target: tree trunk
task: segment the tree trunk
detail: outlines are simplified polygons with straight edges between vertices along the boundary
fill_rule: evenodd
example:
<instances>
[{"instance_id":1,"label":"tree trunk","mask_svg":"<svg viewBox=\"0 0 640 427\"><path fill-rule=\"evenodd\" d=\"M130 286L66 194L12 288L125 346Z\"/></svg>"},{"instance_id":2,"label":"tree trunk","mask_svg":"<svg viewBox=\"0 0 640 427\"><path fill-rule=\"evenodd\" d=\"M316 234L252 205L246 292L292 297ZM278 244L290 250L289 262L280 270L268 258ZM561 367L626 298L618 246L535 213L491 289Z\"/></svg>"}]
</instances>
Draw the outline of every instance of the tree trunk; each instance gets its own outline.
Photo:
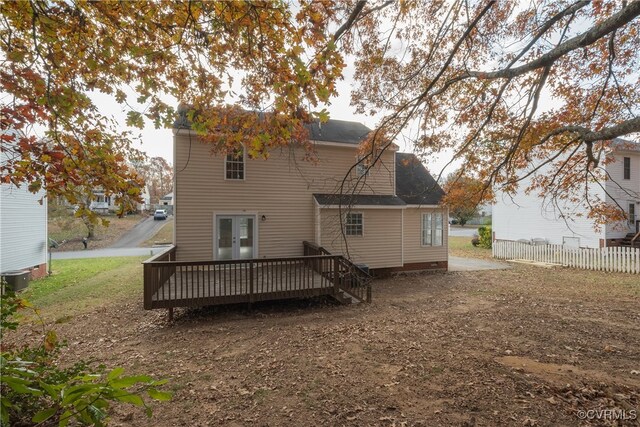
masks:
<instances>
[{"instance_id":1,"label":"tree trunk","mask_svg":"<svg viewBox=\"0 0 640 427\"><path fill-rule=\"evenodd\" d=\"M90 239L94 238L95 234L95 225L90 219L83 216L83 218L82 219L87 229L87 238Z\"/></svg>"}]
</instances>

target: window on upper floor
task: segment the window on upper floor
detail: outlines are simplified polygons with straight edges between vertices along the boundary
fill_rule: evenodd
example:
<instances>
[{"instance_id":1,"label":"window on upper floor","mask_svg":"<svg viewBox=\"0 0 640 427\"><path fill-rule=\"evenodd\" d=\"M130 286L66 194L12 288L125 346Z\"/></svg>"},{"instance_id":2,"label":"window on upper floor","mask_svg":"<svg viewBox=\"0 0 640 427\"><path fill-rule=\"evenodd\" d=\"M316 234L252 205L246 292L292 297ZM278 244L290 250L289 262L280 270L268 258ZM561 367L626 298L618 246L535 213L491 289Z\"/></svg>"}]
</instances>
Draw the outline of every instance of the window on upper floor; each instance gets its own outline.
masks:
<instances>
[{"instance_id":1,"label":"window on upper floor","mask_svg":"<svg viewBox=\"0 0 640 427\"><path fill-rule=\"evenodd\" d=\"M245 159L244 150L241 148L235 149L231 152L227 154L225 162L225 178L229 180L244 180L245 176Z\"/></svg>"},{"instance_id":2,"label":"window on upper floor","mask_svg":"<svg viewBox=\"0 0 640 427\"><path fill-rule=\"evenodd\" d=\"M345 234L348 236L363 236L363 213L357 213L351 212L346 214L345 221Z\"/></svg>"},{"instance_id":3,"label":"window on upper floor","mask_svg":"<svg viewBox=\"0 0 640 427\"><path fill-rule=\"evenodd\" d=\"M623 160L623 179L628 180L632 179L631 178L631 159L628 157L624 157Z\"/></svg>"},{"instance_id":4,"label":"window on upper floor","mask_svg":"<svg viewBox=\"0 0 640 427\"><path fill-rule=\"evenodd\" d=\"M422 246L443 246L443 214L438 212L434 213L424 213L422 216Z\"/></svg>"}]
</instances>

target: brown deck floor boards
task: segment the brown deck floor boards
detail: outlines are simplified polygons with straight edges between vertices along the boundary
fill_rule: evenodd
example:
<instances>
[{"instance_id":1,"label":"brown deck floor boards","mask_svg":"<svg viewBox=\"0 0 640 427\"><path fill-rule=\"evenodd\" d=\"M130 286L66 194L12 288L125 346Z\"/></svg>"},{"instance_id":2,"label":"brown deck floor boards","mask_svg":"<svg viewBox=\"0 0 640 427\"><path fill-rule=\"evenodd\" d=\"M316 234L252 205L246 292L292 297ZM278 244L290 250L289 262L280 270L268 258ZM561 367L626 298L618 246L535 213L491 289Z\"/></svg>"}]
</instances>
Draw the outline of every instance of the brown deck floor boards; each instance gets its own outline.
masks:
<instances>
[{"instance_id":1,"label":"brown deck floor boards","mask_svg":"<svg viewBox=\"0 0 640 427\"><path fill-rule=\"evenodd\" d=\"M178 271L172 275L156 292L153 296L153 301L175 301L187 299L240 296L250 294L250 267L235 265L221 265L223 266L197 267L178 267ZM332 282L307 266L300 264L277 264L279 265L259 266L253 266L253 295L291 291L292 296L300 291L308 290L329 289L333 287Z\"/></svg>"}]
</instances>

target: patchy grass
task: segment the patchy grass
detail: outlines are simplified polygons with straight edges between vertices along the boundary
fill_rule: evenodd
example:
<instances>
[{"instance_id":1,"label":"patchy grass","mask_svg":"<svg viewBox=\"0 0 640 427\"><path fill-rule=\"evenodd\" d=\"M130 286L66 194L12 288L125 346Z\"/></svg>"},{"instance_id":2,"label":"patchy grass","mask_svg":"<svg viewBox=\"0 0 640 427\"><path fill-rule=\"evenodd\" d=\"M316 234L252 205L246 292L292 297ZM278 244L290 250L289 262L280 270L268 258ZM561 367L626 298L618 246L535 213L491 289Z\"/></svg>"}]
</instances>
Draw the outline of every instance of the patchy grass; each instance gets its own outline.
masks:
<instances>
[{"instance_id":1,"label":"patchy grass","mask_svg":"<svg viewBox=\"0 0 640 427\"><path fill-rule=\"evenodd\" d=\"M453 256L466 257L481 258L485 259L492 258L492 250L473 246L471 242L472 237L449 236L449 254Z\"/></svg>"},{"instance_id":2,"label":"patchy grass","mask_svg":"<svg viewBox=\"0 0 640 427\"><path fill-rule=\"evenodd\" d=\"M143 276L141 262L147 257L119 257L115 258L96 258L65 260L53 260L53 275L42 279L31 282L29 288L22 295L34 305L41 309L45 317L54 317L58 322L68 321L70 316L78 314L99 306L109 305L141 293Z\"/></svg>"},{"instance_id":3,"label":"patchy grass","mask_svg":"<svg viewBox=\"0 0 640 427\"><path fill-rule=\"evenodd\" d=\"M173 243L173 237L174 223L173 219L166 220L166 224L162 226L155 235L143 243L142 246L152 246L156 243Z\"/></svg>"}]
</instances>

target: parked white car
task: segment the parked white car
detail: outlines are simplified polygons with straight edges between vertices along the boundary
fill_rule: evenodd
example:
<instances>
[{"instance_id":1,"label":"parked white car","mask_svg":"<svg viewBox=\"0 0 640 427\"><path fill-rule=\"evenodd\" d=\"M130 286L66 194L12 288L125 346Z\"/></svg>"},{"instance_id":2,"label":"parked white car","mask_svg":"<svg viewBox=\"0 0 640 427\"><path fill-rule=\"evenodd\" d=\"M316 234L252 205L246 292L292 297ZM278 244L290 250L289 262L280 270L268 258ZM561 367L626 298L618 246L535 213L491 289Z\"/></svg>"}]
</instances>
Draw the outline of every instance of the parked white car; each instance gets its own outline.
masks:
<instances>
[{"instance_id":1,"label":"parked white car","mask_svg":"<svg viewBox=\"0 0 640 427\"><path fill-rule=\"evenodd\" d=\"M167 211L163 209L159 209L154 212L154 220L166 220L168 215L167 216Z\"/></svg>"}]
</instances>

